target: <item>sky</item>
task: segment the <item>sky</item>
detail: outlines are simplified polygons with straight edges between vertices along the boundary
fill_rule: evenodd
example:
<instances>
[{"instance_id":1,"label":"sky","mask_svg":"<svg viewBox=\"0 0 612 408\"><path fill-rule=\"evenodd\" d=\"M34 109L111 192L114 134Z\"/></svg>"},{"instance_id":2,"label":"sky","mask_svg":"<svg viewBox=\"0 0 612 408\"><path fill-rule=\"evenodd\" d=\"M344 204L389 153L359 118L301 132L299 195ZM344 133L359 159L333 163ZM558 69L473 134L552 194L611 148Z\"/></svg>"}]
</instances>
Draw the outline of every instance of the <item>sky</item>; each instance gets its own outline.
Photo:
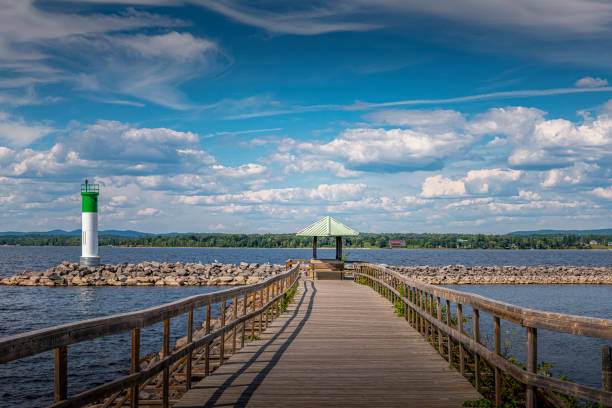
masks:
<instances>
[{"instance_id":1,"label":"sky","mask_svg":"<svg viewBox=\"0 0 612 408\"><path fill-rule=\"evenodd\" d=\"M66 1L0 0L0 231L39 231L80 228L80 184L85 179L100 184L100 229L129 229L155 233L184 232L291 233L328 214L361 232L424 232L505 233L518 230L611 228L612 195L612 3L606 0L521 0L494 2L487 0L370 0L306 1L112 0Z\"/></svg>"}]
</instances>

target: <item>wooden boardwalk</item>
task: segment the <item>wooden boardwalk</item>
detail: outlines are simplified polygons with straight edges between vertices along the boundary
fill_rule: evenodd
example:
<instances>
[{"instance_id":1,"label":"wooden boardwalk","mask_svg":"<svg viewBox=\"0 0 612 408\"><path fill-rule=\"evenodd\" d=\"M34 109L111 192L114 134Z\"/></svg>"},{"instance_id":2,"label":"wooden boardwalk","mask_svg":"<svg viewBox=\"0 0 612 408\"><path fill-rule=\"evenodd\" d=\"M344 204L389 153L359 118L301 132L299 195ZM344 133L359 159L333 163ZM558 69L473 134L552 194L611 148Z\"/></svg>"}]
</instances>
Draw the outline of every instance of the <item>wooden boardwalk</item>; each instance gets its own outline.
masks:
<instances>
[{"instance_id":1,"label":"wooden boardwalk","mask_svg":"<svg viewBox=\"0 0 612 408\"><path fill-rule=\"evenodd\" d=\"M260 340L250 343L210 376L193 386L175 406L183 408L247 406L252 407L297 406L431 407L460 407L463 401L481 398L470 383L448 365L425 340L402 319L394 314L390 303L368 287L348 281L309 281L300 282L300 290L289 310L273 323Z\"/></svg>"}]
</instances>

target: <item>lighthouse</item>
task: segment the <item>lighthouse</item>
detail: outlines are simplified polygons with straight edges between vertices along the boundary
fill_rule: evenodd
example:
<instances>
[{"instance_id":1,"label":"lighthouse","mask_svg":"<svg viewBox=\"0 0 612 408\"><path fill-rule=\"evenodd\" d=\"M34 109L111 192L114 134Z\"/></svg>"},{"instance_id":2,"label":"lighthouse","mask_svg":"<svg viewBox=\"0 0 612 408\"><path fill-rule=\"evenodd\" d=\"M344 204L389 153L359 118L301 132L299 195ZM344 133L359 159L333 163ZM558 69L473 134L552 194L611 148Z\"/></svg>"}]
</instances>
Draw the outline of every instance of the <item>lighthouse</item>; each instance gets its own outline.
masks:
<instances>
[{"instance_id":1,"label":"lighthouse","mask_svg":"<svg viewBox=\"0 0 612 408\"><path fill-rule=\"evenodd\" d=\"M85 183L81 185L82 209L82 255L80 258L80 265L85 266L100 266L100 259L98 253L98 208L99 184L90 184L85 179Z\"/></svg>"}]
</instances>

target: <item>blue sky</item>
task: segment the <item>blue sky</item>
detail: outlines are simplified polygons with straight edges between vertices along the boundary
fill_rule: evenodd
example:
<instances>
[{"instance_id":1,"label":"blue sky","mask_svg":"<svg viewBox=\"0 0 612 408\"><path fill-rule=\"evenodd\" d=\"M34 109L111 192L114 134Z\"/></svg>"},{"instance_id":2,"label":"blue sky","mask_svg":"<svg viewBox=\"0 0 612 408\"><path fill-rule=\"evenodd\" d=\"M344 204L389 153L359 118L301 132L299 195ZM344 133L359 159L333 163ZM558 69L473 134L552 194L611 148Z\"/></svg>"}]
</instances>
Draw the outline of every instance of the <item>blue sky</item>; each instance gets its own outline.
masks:
<instances>
[{"instance_id":1,"label":"blue sky","mask_svg":"<svg viewBox=\"0 0 612 408\"><path fill-rule=\"evenodd\" d=\"M133 229L150 232L292 232L327 214L363 232L467 232L502 233L523 229L609 228L612 201L612 3L601 0L519 0L504 2L481 0L383 1L345 0L335 2L219 1L198 0L0 1L0 231L19 230L77 229L80 225L79 184L85 177L101 184L100 229Z\"/></svg>"}]
</instances>

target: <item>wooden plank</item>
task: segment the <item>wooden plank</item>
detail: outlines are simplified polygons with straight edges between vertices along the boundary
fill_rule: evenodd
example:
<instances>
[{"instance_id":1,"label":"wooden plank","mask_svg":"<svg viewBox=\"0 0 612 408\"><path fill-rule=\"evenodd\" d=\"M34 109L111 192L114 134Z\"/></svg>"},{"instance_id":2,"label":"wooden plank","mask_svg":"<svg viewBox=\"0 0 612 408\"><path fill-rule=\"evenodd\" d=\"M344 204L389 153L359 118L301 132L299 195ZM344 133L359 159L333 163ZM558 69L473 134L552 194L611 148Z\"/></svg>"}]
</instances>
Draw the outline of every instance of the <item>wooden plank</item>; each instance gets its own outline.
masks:
<instances>
[{"instance_id":1,"label":"wooden plank","mask_svg":"<svg viewBox=\"0 0 612 408\"><path fill-rule=\"evenodd\" d=\"M186 385L187 389L191 388L191 379L192 365L193 353L194 352L190 351L187 358L186 366L185 370L186 376ZM188 332L187 339L187 343L191 343L193 340L193 327L194 311L190 310L188 314L188 326L187 330Z\"/></svg>"},{"instance_id":2,"label":"wooden plank","mask_svg":"<svg viewBox=\"0 0 612 408\"><path fill-rule=\"evenodd\" d=\"M446 363L405 320L396 316L390 303L367 287L348 281L307 281L302 283L294 303L261 334L261 339L247 345L210 376L193 386L174 407L224 406L366 406L380 406L459 407L463 401L480 397L470 384L456 372L449 370Z\"/></svg>"},{"instance_id":3,"label":"wooden plank","mask_svg":"<svg viewBox=\"0 0 612 408\"><path fill-rule=\"evenodd\" d=\"M67 346L62 346L55 349L54 372L54 399L56 403L67 398L67 363L68 353Z\"/></svg>"},{"instance_id":4,"label":"wooden plank","mask_svg":"<svg viewBox=\"0 0 612 408\"><path fill-rule=\"evenodd\" d=\"M131 355L131 368L130 373L134 374L140 371L140 329L133 329L131 333L132 344ZM139 384L136 383L131 386L130 391L130 408L138 408L139 404Z\"/></svg>"},{"instance_id":5,"label":"wooden plank","mask_svg":"<svg viewBox=\"0 0 612 408\"><path fill-rule=\"evenodd\" d=\"M208 343L205 347L205 374L207 377L210 373L210 343ZM205 334L209 334L211 330L211 305L207 305L206 308L206 315Z\"/></svg>"},{"instance_id":6,"label":"wooden plank","mask_svg":"<svg viewBox=\"0 0 612 408\"><path fill-rule=\"evenodd\" d=\"M612 358L611 347L605 345L602 349L602 385L603 389L607 391L612 392ZM606 408L612 408L612 404L606 406Z\"/></svg>"},{"instance_id":7,"label":"wooden plank","mask_svg":"<svg viewBox=\"0 0 612 408\"><path fill-rule=\"evenodd\" d=\"M537 361L537 329L528 326L527 330L526 365L528 373L536 373ZM533 385L527 385L526 402L527 408L534 408L537 406L536 395L535 389Z\"/></svg>"},{"instance_id":8,"label":"wooden plank","mask_svg":"<svg viewBox=\"0 0 612 408\"><path fill-rule=\"evenodd\" d=\"M164 367L163 371L162 382L162 400L164 408L169 408L169 367ZM163 341L163 346L162 350L163 358L169 357L170 346L169 348L170 336L170 319L164 320Z\"/></svg>"},{"instance_id":9,"label":"wooden plank","mask_svg":"<svg viewBox=\"0 0 612 408\"><path fill-rule=\"evenodd\" d=\"M501 334L500 317L494 317L494 331L495 353L499 356L501 356ZM499 368L495 367L495 400L496 406L501 406L502 402L502 393L501 372Z\"/></svg>"}]
</instances>

